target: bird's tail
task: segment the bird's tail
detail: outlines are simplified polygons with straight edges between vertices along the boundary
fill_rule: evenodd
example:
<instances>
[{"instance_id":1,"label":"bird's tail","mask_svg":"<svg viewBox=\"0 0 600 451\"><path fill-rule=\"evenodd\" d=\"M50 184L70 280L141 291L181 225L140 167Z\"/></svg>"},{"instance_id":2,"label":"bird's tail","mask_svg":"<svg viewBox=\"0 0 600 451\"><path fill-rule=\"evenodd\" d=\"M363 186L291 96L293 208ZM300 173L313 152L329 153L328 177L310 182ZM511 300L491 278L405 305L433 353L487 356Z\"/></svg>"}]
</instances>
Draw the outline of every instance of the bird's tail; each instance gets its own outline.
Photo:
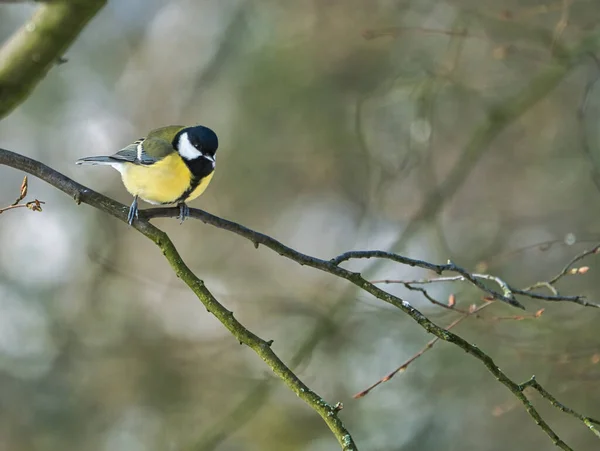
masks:
<instances>
[{"instance_id":1,"label":"bird's tail","mask_svg":"<svg viewBox=\"0 0 600 451\"><path fill-rule=\"evenodd\" d=\"M94 156L92 157L88 157L77 160L75 164L82 165L111 165L117 163L112 157L106 156Z\"/></svg>"}]
</instances>

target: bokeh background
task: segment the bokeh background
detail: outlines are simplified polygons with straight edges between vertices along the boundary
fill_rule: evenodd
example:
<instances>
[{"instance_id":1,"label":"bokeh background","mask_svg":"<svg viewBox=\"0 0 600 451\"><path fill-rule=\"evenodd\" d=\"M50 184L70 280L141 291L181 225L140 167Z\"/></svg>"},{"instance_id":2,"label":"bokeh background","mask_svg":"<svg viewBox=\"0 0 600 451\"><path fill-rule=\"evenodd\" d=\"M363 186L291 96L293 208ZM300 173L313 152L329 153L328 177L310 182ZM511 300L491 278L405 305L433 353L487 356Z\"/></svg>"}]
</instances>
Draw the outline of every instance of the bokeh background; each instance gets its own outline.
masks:
<instances>
[{"instance_id":1,"label":"bokeh background","mask_svg":"<svg viewBox=\"0 0 600 451\"><path fill-rule=\"evenodd\" d=\"M129 205L130 201L115 170L74 166L78 157L112 153L155 127L174 123L208 125L219 134L218 170L208 191L191 205L264 232L303 252L327 259L351 249L385 249L443 264L448 258L470 270L488 271L519 287L553 277L571 257L599 241L600 87L592 84L600 73L592 54L598 51L600 11L594 1L432 1L376 0L275 2L264 0L135 0L108 3L67 53L68 62L53 69L25 103L0 123L0 146L36 158L79 182ZM321 419L278 381L249 349L238 344L174 275L156 246L122 223L70 198L31 177L28 197L46 201L43 213L17 209L0 215L0 450L220 450L331 450L339 447ZM155 220L171 236L187 263L245 326L265 339L274 339L274 349L310 387L331 402L343 401L342 418L362 450L549 450L555 447L510 393L475 360L451 345L440 343L400 375L358 400L351 398L420 350L431 337L401 312L330 276L298 265L227 232L193 221ZM480 318L469 318L454 330L489 354L517 382L533 375L565 404L591 416L600 417L600 314L575 304L525 301L529 314L546 309L539 319L498 319L521 313L502 305L490 306ZM533 394L531 399L562 438L577 450L598 450L599 440L584 426ZM389 263L368 261L349 265L373 279L431 277L428 273ZM581 294L600 302L596 257L591 257L588 274L568 277L559 285L564 294ZM6 38L32 14L35 4L1 5L0 38ZM458 316L430 304L419 295L390 284L390 288L442 326ZM481 293L463 284L438 285L431 292L444 302L452 292L461 308L481 301ZM23 173L4 167L0 169L0 205L7 206L17 197ZM565 64L565 53L586 46L591 53Z\"/></svg>"}]
</instances>

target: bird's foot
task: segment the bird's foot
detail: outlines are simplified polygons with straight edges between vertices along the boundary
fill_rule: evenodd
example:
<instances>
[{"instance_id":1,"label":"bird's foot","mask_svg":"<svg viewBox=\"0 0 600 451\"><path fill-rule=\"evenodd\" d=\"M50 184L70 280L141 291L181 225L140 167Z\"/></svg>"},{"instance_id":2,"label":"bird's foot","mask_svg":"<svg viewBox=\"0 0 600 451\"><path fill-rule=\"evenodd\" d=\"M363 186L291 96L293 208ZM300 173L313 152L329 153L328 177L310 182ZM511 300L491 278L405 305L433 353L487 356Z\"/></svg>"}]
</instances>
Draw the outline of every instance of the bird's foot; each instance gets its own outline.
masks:
<instances>
[{"instance_id":1,"label":"bird's foot","mask_svg":"<svg viewBox=\"0 0 600 451\"><path fill-rule=\"evenodd\" d=\"M138 197L134 195L134 199L129 209L127 222L130 226L133 224L134 218L137 219L138 217Z\"/></svg>"},{"instance_id":2,"label":"bird's foot","mask_svg":"<svg viewBox=\"0 0 600 451\"><path fill-rule=\"evenodd\" d=\"M180 222L181 225L188 216L189 218L189 208L186 204L186 203L183 202L179 204L180 212L179 216Z\"/></svg>"}]
</instances>

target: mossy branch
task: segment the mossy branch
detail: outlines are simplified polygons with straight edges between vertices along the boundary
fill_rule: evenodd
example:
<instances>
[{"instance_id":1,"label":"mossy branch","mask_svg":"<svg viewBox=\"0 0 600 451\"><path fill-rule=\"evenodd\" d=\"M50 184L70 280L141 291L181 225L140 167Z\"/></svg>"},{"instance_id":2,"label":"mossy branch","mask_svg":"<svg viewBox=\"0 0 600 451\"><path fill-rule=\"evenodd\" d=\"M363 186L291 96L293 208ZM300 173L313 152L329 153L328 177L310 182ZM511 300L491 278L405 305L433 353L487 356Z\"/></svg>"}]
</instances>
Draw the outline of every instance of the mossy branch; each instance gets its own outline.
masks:
<instances>
[{"instance_id":1,"label":"mossy branch","mask_svg":"<svg viewBox=\"0 0 600 451\"><path fill-rule=\"evenodd\" d=\"M97 13L106 4L106 0L57 0L41 3L33 15L0 49L0 119L6 116L28 97L30 93L54 65L62 61L63 54L78 36L83 28Z\"/></svg>"}]
</instances>

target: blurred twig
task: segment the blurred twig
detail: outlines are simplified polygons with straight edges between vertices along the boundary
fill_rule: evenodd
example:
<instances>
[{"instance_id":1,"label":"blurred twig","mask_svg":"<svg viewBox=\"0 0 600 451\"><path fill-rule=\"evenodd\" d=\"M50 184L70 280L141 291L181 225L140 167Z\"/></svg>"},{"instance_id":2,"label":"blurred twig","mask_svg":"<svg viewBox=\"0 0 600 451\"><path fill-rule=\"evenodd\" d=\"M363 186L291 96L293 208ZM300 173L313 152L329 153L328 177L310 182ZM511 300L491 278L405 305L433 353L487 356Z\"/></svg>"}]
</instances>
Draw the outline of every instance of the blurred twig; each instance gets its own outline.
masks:
<instances>
[{"instance_id":1,"label":"blurred twig","mask_svg":"<svg viewBox=\"0 0 600 451\"><path fill-rule=\"evenodd\" d=\"M475 37L483 39L485 37L480 34L472 34L466 29L458 30L437 29L422 27L404 27L396 26L394 27L389 27L377 29L368 29L363 31L362 36L367 40L369 40L385 36L396 38L402 35L414 32L424 34L436 34L454 37L456 36L461 37Z\"/></svg>"},{"instance_id":2,"label":"blurred twig","mask_svg":"<svg viewBox=\"0 0 600 451\"><path fill-rule=\"evenodd\" d=\"M338 417L339 407L326 402L304 384L276 355L271 348L271 343L262 339L251 332L235 319L233 314L217 301L199 278L184 263L168 235L148 222L151 218L164 217L179 217L179 208L157 208L141 211L133 227L159 246L177 276L185 282L203 304L232 334L235 338L252 349L288 387L315 410L324 420L344 450L357 450L352 438ZM344 279L384 302L396 307L412 318L425 330L442 340L456 345L481 362L498 381L508 388L521 403L540 428L550 437L554 444L564 450L572 450L554 431L546 422L524 394L522 386L513 381L500 369L489 355L457 335L435 324L406 301L379 288L364 278L361 274L344 269L333 261L324 260L301 253L266 235L198 209L190 209L190 216L217 227L237 234L251 241L255 247L262 245L293 261L325 272ZM83 202L126 222L128 207L112 200L72 180L60 173L37 161L4 149L0 149L0 163L32 174L71 196L79 203Z\"/></svg>"},{"instance_id":3,"label":"blurred twig","mask_svg":"<svg viewBox=\"0 0 600 451\"><path fill-rule=\"evenodd\" d=\"M433 190L425 199L416 213L405 227L401 236L393 246L393 250L400 251L406 242L412 238L422 224L431 221L446 201L453 198L455 194L462 186L477 163L487 151L494 140L514 122L533 107L559 85L567 74L581 62L582 57L600 48L600 32L596 32L583 39L573 50L565 49L558 41L554 43L552 64L548 65L521 90L505 100L494 105L489 109L482 122L473 132L457 162L452 168L445 179L439 185L437 190ZM552 46L552 37L547 44Z\"/></svg>"},{"instance_id":4,"label":"blurred twig","mask_svg":"<svg viewBox=\"0 0 600 451\"><path fill-rule=\"evenodd\" d=\"M107 0L73 0L69 1L51 1L41 4L33 15L0 49L0 118L4 117L20 104L43 78L50 69L59 62L63 61L62 56L66 50L77 37L83 28L105 4Z\"/></svg>"},{"instance_id":5,"label":"blurred twig","mask_svg":"<svg viewBox=\"0 0 600 451\"><path fill-rule=\"evenodd\" d=\"M462 315L450 323L445 330L450 330L459 324L468 317L473 316L479 317L477 314L487 307L493 305L494 301L487 300L479 306L471 305L468 311L456 308L454 295L450 295L449 302L446 304L440 302L431 297L425 289L418 287L413 287L414 284L427 284L441 282L465 281L464 276L454 276L452 277L441 277L437 278L407 281L395 280L375 280L370 282L375 284L382 283L399 283L404 285L409 289L419 291L432 303L461 314ZM406 370L408 366L430 350L439 340L438 336L428 342L425 347L408 359L401 365L367 388L354 395L354 398L360 398L365 396L378 386L390 380L397 374ZM536 313L529 315L496 316L490 318L495 321L502 320L510 320L519 321L528 318L539 318L545 309L540 309Z\"/></svg>"},{"instance_id":6,"label":"blurred twig","mask_svg":"<svg viewBox=\"0 0 600 451\"><path fill-rule=\"evenodd\" d=\"M562 0L561 11L561 16L556 25L553 32L553 37L551 50L552 52L556 44L561 38L564 31L568 25L569 18L570 12L570 6L574 0Z\"/></svg>"},{"instance_id":7,"label":"blurred twig","mask_svg":"<svg viewBox=\"0 0 600 451\"><path fill-rule=\"evenodd\" d=\"M537 16L549 14L564 9L564 0L560 0L552 3L545 3L535 6L530 6L518 8L516 12L508 10L503 10L499 16L500 19L505 20L527 21Z\"/></svg>"},{"instance_id":8,"label":"blurred twig","mask_svg":"<svg viewBox=\"0 0 600 451\"><path fill-rule=\"evenodd\" d=\"M582 150L591 163L591 173L592 179L598 191L600 191L600 172L588 135L586 123L586 115L590 97L600 78L600 61L596 55L592 52L587 55L592 59L594 66L594 75L591 80L587 83L577 112L577 117L580 129L581 143Z\"/></svg>"},{"instance_id":9,"label":"blurred twig","mask_svg":"<svg viewBox=\"0 0 600 451\"><path fill-rule=\"evenodd\" d=\"M360 398L365 396L378 386L390 380L397 374L406 370L408 366L423 355L437 343L440 339L435 337L426 344L424 348L408 359L401 365L372 385L358 393L354 395L354 398ZM449 324L446 328L447 331L459 324L465 319L470 316L475 315L487 307L493 304L493 302L486 302L478 306L473 305L468 312L464 312L461 316Z\"/></svg>"},{"instance_id":10,"label":"blurred twig","mask_svg":"<svg viewBox=\"0 0 600 451\"><path fill-rule=\"evenodd\" d=\"M259 410L268 398L271 389L273 378L268 378L259 382L249 390L248 395L231 410L224 415L217 421L211 424L209 428L198 442L186 448L186 450L193 451L208 451L216 449L224 440L233 434L250 419L254 418Z\"/></svg>"},{"instance_id":11,"label":"blurred twig","mask_svg":"<svg viewBox=\"0 0 600 451\"><path fill-rule=\"evenodd\" d=\"M547 240L523 246L516 249L500 252L488 258L477 263L476 267L481 269L479 270L487 270L490 268L498 266L510 259L514 258L519 255L527 251L536 250L540 252L546 252L561 245L568 247L576 242L581 244L584 243L588 244L600 242L600 235L596 234L578 238L572 243L566 243L564 239Z\"/></svg>"}]
</instances>

